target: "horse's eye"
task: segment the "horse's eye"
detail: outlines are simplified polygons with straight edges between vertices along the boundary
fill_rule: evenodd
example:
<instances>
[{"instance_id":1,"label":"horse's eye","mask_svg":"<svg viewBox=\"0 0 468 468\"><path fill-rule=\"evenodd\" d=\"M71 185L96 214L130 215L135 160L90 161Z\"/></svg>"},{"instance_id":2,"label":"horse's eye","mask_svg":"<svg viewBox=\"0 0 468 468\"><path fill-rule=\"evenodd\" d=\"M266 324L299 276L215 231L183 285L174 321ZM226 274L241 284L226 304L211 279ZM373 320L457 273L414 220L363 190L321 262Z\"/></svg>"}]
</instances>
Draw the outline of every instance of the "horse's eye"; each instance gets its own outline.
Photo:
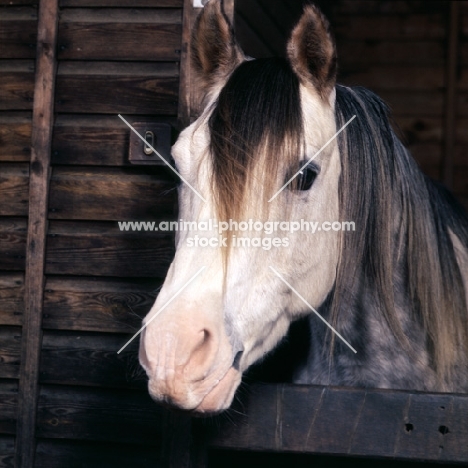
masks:
<instances>
[{"instance_id":1,"label":"horse's eye","mask_svg":"<svg viewBox=\"0 0 468 468\"><path fill-rule=\"evenodd\" d=\"M291 182L290 187L292 190L305 191L309 190L312 186L318 174L318 170L312 167L305 167L302 171L296 178L296 179Z\"/></svg>"}]
</instances>

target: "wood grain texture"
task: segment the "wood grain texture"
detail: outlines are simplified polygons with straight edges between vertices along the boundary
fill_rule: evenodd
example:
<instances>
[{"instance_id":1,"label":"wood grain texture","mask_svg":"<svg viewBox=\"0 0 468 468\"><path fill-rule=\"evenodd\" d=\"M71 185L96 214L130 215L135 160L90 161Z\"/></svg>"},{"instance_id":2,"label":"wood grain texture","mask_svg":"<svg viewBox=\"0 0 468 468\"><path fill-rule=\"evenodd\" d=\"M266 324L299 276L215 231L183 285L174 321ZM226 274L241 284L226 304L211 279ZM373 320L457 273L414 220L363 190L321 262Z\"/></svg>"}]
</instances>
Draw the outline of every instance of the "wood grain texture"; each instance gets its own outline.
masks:
<instances>
[{"instance_id":1,"label":"wood grain texture","mask_svg":"<svg viewBox=\"0 0 468 468\"><path fill-rule=\"evenodd\" d=\"M45 247L47 223L47 205L49 186L51 139L53 124L53 119L56 61L55 57L56 49L58 14L58 0L44 0L40 2L38 21L38 31L34 96L30 174L28 232L26 254L25 293L25 309L23 319L21 360L16 451L15 464L17 468L32 468L34 464L36 416L38 389L38 379L41 338L41 327L44 277Z\"/></svg>"},{"instance_id":2,"label":"wood grain texture","mask_svg":"<svg viewBox=\"0 0 468 468\"><path fill-rule=\"evenodd\" d=\"M161 278L165 276L169 265L172 260L174 251L174 241L172 233L140 232L121 232L117 223L108 223L98 222L88 223L57 221L50 223L49 235L47 244L46 273L50 275L76 275L93 276Z\"/></svg>"},{"instance_id":3,"label":"wood grain texture","mask_svg":"<svg viewBox=\"0 0 468 468\"><path fill-rule=\"evenodd\" d=\"M0 216L27 216L28 212L29 188L29 165L26 163L0 163L0 197L1 201L0 208Z\"/></svg>"},{"instance_id":4,"label":"wood grain texture","mask_svg":"<svg viewBox=\"0 0 468 468\"><path fill-rule=\"evenodd\" d=\"M140 327L142 318L147 314L154 303L161 281L152 279L140 279L134 280L128 279L92 278L84 278L76 277L72 278L50 277L46 279L43 324L44 329L88 331L97 331L111 333L132 333Z\"/></svg>"},{"instance_id":5,"label":"wood grain texture","mask_svg":"<svg viewBox=\"0 0 468 468\"><path fill-rule=\"evenodd\" d=\"M156 450L160 448L162 424L162 409L153 402L146 391L71 387L47 385L42 385L38 411L38 437L60 439L75 439L105 442L120 442L126 444L135 444L149 446Z\"/></svg>"},{"instance_id":6,"label":"wood grain texture","mask_svg":"<svg viewBox=\"0 0 468 468\"><path fill-rule=\"evenodd\" d=\"M128 160L129 144L129 130L117 116L69 115L60 115L56 117L52 146L52 164L71 165L112 166L132 166ZM169 123L176 127L177 123L176 118L161 118L145 116L145 122L162 122ZM132 124L143 119L140 117L126 116L127 120ZM173 143L177 137L174 131Z\"/></svg>"},{"instance_id":7,"label":"wood grain texture","mask_svg":"<svg viewBox=\"0 0 468 468\"><path fill-rule=\"evenodd\" d=\"M108 468L125 467L140 468L157 467L161 466L158 450L153 447L147 447L139 445L120 443L89 442L68 440L52 439L43 439L38 442L37 449L35 468Z\"/></svg>"},{"instance_id":8,"label":"wood grain texture","mask_svg":"<svg viewBox=\"0 0 468 468\"><path fill-rule=\"evenodd\" d=\"M58 43L58 59L63 60L103 60L178 61L180 57L182 26L182 11L170 9L142 9L138 10L106 9L65 9L61 15Z\"/></svg>"},{"instance_id":9,"label":"wood grain texture","mask_svg":"<svg viewBox=\"0 0 468 468\"><path fill-rule=\"evenodd\" d=\"M0 326L0 379L19 379L21 344L21 328L19 327Z\"/></svg>"},{"instance_id":10,"label":"wood grain texture","mask_svg":"<svg viewBox=\"0 0 468 468\"><path fill-rule=\"evenodd\" d=\"M0 272L0 325L21 325L24 306L24 273L8 273Z\"/></svg>"},{"instance_id":11,"label":"wood grain texture","mask_svg":"<svg viewBox=\"0 0 468 468\"><path fill-rule=\"evenodd\" d=\"M0 63L0 110L31 110L33 107L34 85L34 76L35 68L34 61L28 60L2 60Z\"/></svg>"},{"instance_id":12,"label":"wood grain texture","mask_svg":"<svg viewBox=\"0 0 468 468\"><path fill-rule=\"evenodd\" d=\"M14 468L14 452L15 440L14 436L0 435L0 468Z\"/></svg>"},{"instance_id":13,"label":"wood grain texture","mask_svg":"<svg viewBox=\"0 0 468 468\"><path fill-rule=\"evenodd\" d=\"M340 455L372 457L407 460L464 462L468 461L468 395L435 394L397 391L286 385L263 385L254 387L244 405L244 415L233 416L234 420L220 424L207 438L207 446L216 448L273 451L285 451L297 453L322 453ZM440 429L441 425L447 427L450 433L444 435Z\"/></svg>"},{"instance_id":14,"label":"wood grain texture","mask_svg":"<svg viewBox=\"0 0 468 468\"><path fill-rule=\"evenodd\" d=\"M55 168L52 175L50 190L49 213L49 219L117 221L136 220L173 219L176 213L177 193L175 189L176 185L165 167L153 168L153 170L109 168L80 168L67 167L63 168Z\"/></svg>"},{"instance_id":15,"label":"wood grain texture","mask_svg":"<svg viewBox=\"0 0 468 468\"><path fill-rule=\"evenodd\" d=\"M176 115L177 111L178 92L178 66L174 63L135 63L101 62L97 63L89 62L61 62L58 70L56 100L56 112L72 113L135 114L139 115L150 114Z\"/></svg>"},{"instance_id":16,"label":"wood grain texture","mask_svg":"<svg viewBox=\"0 0 468 468\"><path fill-rule=\"evenodd\" d=\"M41 354L40 383L52 383L73 385L106 387L115 389L120 388L138 388L144 391L147 389L147 378L145 373L138 363L138 349L139 339L134 340L124 352L117 354L118 350L133 336L129 334L120 335L115 333L93 334L78 332L55 332L49 331L44 334Z\"/></svg>"},{"instance_id":17,"label":"wood grain texture","mask_svg":"<svg viewBox=\"0 0 468 468\"><path fill-rule=\"evenodd\" d=\"M183 128L189 125L191 121L191 94L194 84L191 78L191 57L190 46L192 29L194 22L194 14L193 3L189 0L184 0L184 4L182 22L181 49L180 68L178 113L178 119L179 125Z\"/></svg>"},{"instance_id":18,"label":"wood grain texture","mask_svg":"<svg viewBox=\"0 0 468 468\"><path fill-rule=\"evenodd\" d=\"M0 218L0 271L20 271L25 269L26 246L27 228L27 220L24 218Z\"/></svg>"},{"instance_id":19,"label":"wood grain texture","mask_svg":"<svg viewBox=\"0 0 468 468\"><path fill-rule=\"evenodd\" d=\"M15 434L16 430L16 421L18 402L18 385L17 381L9 380L0 380L0 433L5 434Z\"/></svg>"},{"instance_id":20,"label":"wood grain texture","mask_svg":"<svg viewBox=\"0 0 468 468\"><path fill-rule=\"evenodd\" d=\"M0 58L22 59L35 58L37 34L37 7L10 7L2 9L0 17Z\"/></svg>"},{"instance_id":21,"label":"wood grain texture","mask_svg":"<svg viewBox=\"0 0 468 468\"><path fill-rule=\"evenodd\" d=\"M0 161L13 161L17 162L24 161L29 161L30 157L31 145L32 117L31 113L27 112L2 112L0 115Z\"/></svg>"}]
</instances>

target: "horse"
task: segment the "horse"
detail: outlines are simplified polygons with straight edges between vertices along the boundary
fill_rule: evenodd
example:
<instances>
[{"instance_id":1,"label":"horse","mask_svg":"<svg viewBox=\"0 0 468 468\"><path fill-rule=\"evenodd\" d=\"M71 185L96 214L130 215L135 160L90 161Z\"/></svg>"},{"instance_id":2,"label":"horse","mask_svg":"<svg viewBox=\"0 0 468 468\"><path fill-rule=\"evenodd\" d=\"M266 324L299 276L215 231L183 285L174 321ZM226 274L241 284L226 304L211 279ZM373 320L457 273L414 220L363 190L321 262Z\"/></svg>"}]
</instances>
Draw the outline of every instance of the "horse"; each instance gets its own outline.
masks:
<instances>
[{"instance_id":1,"label":"horse","mask_svg":"<svg viewBox=\"0 0 468 468\"><path fill-rule=\"evenodd\" d=\"M244 372L282 342L292 322L308 316L310 344L306 360L293 369L295 383L445 392L468 391L468 217L449 191L424 176L391 127L388 107L370 90L337 85L337 49L327 20L315 5L308 5L289 38L286 58L254 59L244 56L219 0L210 0L196 21L191 46L192 67L203 95L203 111L198 119L182 131L171 153L183 181L178 188L180 218L192 222L192 229L176 231L176 253L156 302L144 320L138 357L148 376L148 391L154 400L198 414L218 413L230 407ZM354 222L355 230L325 229L343 222ZM312 233L304 220L314 220L320 227ZM304 228L280 232L280 226L299 226ZM270 230L256 231L256 226L269 226ZM206 226L215 225L209 239Z\"/></svg>"}]
</instances>

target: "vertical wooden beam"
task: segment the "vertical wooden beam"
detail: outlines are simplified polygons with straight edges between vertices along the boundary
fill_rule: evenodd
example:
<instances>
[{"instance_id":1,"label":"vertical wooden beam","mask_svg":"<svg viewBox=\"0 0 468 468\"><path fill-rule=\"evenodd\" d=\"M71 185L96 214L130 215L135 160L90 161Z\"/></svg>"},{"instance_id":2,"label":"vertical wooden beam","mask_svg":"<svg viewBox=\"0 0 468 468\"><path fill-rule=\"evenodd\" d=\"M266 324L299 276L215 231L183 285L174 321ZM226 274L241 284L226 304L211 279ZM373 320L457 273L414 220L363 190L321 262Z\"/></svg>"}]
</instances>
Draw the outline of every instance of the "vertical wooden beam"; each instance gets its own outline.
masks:
<instances>
[{"instance_id":1,"label":"vertical wooden beam","mask_svg":"<svg viewBox=\"0 0 468 468\"><path fill-rule=\"evenodd\" d=\"M190 52L190 46L192 30L195 17L194 15L193 0L184 0L183 13L183 18L182 39L179 81L179 95L178 116L179 126L182 128L186 127L191 122L191 93L193 84L192 84L190 63L191 59Z\"/></svg>"},{"instance_id":2,"label":"vertical wooden beam","mask_svg":"<svg viewBox=\"0 0 468 468\"><path fill-rule=\"evenodd\" d=\"M32 129L32 147L30 167L29 208L25 281L25 309L23 319L21 362L15 461L16 468L32 468L34 463L36 418L38 391L39 361L42 336L42 315L44 280L45 250L47 223L48 197L50 173L50 159L53 122L53 109L56 67L56 51L58 20L58 0L41 0L39 5L36 68Z\"/></svg>"},{"instance_id":3,"label":"vertical wooden beam","mask_svg":"<svg viewBox=\"0 0 468 468\"><path fill-rule=\"evenodd\" d=\"M453 188L454 170L454 155L456 135L456 107L458 54L460 26L459 11L459 3L452 0L449 5L448 38L447 44L448 46L447 52L446 73L446 103L444 128L445 134L442 173L444 184L451 189Z\"/></svg>"}]
</instances>

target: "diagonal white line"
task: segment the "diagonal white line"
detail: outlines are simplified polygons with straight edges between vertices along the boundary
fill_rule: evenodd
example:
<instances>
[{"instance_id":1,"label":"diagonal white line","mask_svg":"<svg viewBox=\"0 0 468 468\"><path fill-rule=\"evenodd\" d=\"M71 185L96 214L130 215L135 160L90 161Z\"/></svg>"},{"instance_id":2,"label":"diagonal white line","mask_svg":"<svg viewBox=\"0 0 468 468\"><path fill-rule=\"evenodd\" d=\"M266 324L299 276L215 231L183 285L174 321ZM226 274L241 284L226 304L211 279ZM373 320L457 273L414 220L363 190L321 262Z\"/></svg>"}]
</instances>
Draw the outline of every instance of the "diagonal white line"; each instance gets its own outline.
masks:
<instances>
[{"instance_id":1,"label":"diagonal white line","mask_svg":"<svg viewBox=\"0 0 468 468\"><path fill-rule=\"evenodd\" d=\"M118 113L118 116L137 136L144 142L146 146L150 147L154 152L173 172L177 174L180 179L191 188L194 193L204 202L206 203L206 199L184 178L181 175L154 147L138 133L134 127L125 119Z\"/></svg>"},{"instance_id":2,"label":"diagonal white line","mask_svg":"<svg viewBox=\"0 0 468 468\"><path fill-rule=\"evenodd\" d=\"M315 314L334 332L355 354L357 351L338 333L336 329L329 324L317 311L314 307L309 304L304 297L285 280L272 266L268 267L290 288Z\"/></svg>"},{"instance_id":3,"label":"diagonal white line","mask_svg":"<svg viewBox=\"0 0 468 468\"><path fill-rule=\"evenodd\" d=\"M290 183L293 180L300 174L302 174L303 171L311 161L312 161L329 145L344 129L356 118L355 114L351 119L342 126L335 134L335 135L328 140L311 159L309 159L284 185L267 201L269 202L273 201Z\"/></svg>"},{"instance_id":4,"label":"diagonal white line","mask_svg":"<svg viewBox=\"0 0 468 468\"><path fill-rule=\"evenodd\" d=\"M138 335L157 317L175 298L202 272L206 267L202 266L188 282L184 284L175 295L168 301L157 312L150 320L146 322L144 326L136 333L133 336L116 354L120 354Z\"/></svg>"}]
</instances>

